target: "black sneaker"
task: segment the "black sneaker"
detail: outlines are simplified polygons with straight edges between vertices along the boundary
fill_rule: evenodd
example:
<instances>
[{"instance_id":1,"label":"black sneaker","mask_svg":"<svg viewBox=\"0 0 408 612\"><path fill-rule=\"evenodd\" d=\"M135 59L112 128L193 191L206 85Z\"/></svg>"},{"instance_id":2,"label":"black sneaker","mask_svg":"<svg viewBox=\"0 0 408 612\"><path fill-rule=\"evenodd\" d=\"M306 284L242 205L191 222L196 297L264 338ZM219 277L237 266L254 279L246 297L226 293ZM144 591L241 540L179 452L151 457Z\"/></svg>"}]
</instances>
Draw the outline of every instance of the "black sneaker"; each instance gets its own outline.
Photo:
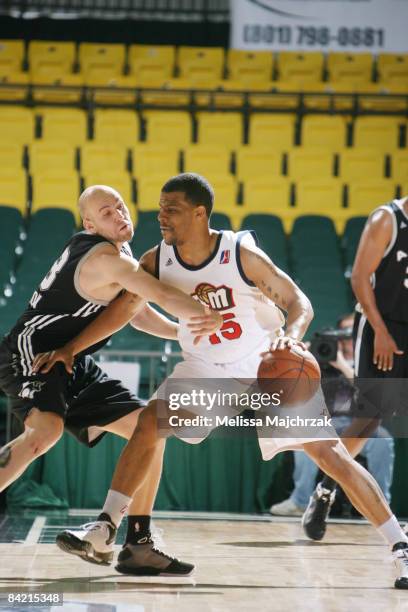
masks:
<instances>
[{"instance_id":1,"label":"black sneaker","mask_svg":"<svg viewBox=\"0 0 408 612\"><path fill-rule=\"evenodd\" d=\"M156 548L153 540L149 536L144 543L132 544L128 543L124 545L118 556L117 564L115 568L119 573L132 575L147 576L189 576L194 569L194 565L180 561Z\"/></svg>"},{"instance_id":2,"label":"black sneaker","mask_svg":"<svg viewBox=\"0 0 408 612\"><path fill-rule=\"evenodd\" d=\"M408 544L405 542L399 542L394 545L392 549L392 554L394 562L397 572L397 577L394 584L395 588L402 589L408 589Z\"/></svg>"},{"instance_id":3,"label":"black sneaker","mask_svg":"<svg viewBox=\"0 0 408 612\"><path fill-rule=\"evenodd\" d=\"M313 494L310 498L309 503L302 517L302 525L305 533L310 539L318 541L323 539L326 531L326 523L331 507L334 502L336 492L323 488L321 483L318 484Z\"/></svg>"},{"instance_id":4,"label":"black sneaker","mask_svg":"<svg viewBox=\"0 0 408 612\"><path fill-rule=\"evenodd\" d=\"M105 514L101 514L96 521L82 525L76 529L64 531L57 536L56 543L61 550L68 553L73 554L88 562L101 565L110 565L113 559L114 550L113 549L117 531L116 527L112 522L109 515Z\"/></svg>"}]
</instances>

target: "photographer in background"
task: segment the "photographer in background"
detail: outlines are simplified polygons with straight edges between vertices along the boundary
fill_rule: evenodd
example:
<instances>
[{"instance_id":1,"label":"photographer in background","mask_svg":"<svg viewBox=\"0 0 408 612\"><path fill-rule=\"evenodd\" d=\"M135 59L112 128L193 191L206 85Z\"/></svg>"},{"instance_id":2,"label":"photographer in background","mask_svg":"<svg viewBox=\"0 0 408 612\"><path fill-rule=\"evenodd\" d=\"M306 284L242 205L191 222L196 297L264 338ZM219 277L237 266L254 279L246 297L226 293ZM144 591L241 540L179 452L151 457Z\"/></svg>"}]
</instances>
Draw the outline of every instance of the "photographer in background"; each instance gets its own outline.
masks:
<instances>
[{"instance_id":1,"label":"photographer in background","mask_svg":"<svg viewBox=\"0 0 408 612\"><path fill-rule=\"evenodd\" d=\"M327 406L332 417L332 423L339 435L350 425L352 418L349 413L354 392L353 381L353 344L351 336L351 329L353 325L354 314L343 316L338 322L336 332L320 333L316 335L311 348L319 362L322 374L322 386ZM295 486L290 498L273 505L270 509L271 514L282 516L301 516L308 503L314 489L318 468L305 453L295 451L294 456L295 463L293 477ZM394 442L390 435L385 428L380 425L359 454L366 459L368 469L377 481L389 503L391 498L390 488L392 483L394 459ZM337 343L337 355L335 361L326 361L324 355L330 355L330 344Z\"/></svg>"}]
</instances>

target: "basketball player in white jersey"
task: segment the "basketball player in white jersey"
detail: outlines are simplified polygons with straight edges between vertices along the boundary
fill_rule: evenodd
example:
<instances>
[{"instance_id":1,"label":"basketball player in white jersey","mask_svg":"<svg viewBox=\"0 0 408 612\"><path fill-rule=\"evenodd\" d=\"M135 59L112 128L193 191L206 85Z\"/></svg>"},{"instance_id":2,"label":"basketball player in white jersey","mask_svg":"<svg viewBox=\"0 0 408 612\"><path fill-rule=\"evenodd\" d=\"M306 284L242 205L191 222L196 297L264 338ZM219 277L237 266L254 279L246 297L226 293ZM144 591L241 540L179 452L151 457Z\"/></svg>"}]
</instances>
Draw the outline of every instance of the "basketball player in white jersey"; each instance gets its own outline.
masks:
<instances>
[{"instance_id":1,"label":"basketball player in white jersey","mask_svg":"<svg viewBox=\"0 0 408 612\"><path fill-rule=\"evenodd\" d=\"M160 197L159 222L164 241L143 256L141 262L146 270L216 309L223 314L224 324L218 332L209 336L206 344L193 345L188 334L195 325L180 318L176 333L182 348L184 360L176 366L170 379L182 379L182 385L188 385L187 379L206 379L202 386L207 390L208 380L228 377L238 384L241 379L256 379L261 352L267 350L271 344L269 332L260 324L259 304L268 303L272 328L280 325L275 304L287 313L285 336L275 337L273 349L300 344L314 314L309 300L287 275L277 268L261 249L255 245L247 234L215 231L208 227L213 204L213 190L205 179L197 174L183 174L172 178L163 187ZM264 459L269 459L282 449L301 448L327 473L340 483L354 505L379 531L391 547L398 545L398 553L393 553L398 575L395 586L408 589L408 540L391 511L375 481L367 471L352 459L339 439L322 439L300 438L297 431L294 438L258 439ZM126 450L117 466L114 478L121 472L122 494L130 496L136 495L157 448L160 434L154 435L151 424L156 422L157 403L153 400L145 409ZM70 367L74 355L87 346L123 327L132 316L118 315L108 309L62 350L50 355L40 356L36 366L50 368L58 359ZM127 543L119 555L117 569L123 573L137 573L137 563L133 561L137 544ZM65 533L81 542L92 539L92 527L84 526L80 531ZM106 542L93 540L93 547L106 546ZM144 422L150 425L146 430Z\"/></svg>"}]
</instances>

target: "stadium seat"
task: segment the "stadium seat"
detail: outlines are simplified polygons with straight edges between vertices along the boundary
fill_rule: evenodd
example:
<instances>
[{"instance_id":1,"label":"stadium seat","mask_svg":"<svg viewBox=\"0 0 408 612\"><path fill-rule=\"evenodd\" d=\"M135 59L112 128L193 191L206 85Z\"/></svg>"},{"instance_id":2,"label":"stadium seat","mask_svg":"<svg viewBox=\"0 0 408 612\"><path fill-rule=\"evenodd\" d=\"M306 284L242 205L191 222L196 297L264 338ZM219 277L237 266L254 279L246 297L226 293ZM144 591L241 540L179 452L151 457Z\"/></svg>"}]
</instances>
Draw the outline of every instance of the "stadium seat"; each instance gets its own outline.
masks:
<instances>
[{"instance_id":1,"label":"stadium seat","mask_svg":"<svg viewBox=\"0 0 408 612\"><path fill-rule=\"evenodd\" d=\"M3 76L21 72L24 55L24 40L8 40L2 39L0 42L0 76Z\"/></svg>"},{"instance_id":2,"label":"stadium seat","mask_svg":"<svg viewBox=\"0 0 408 612\"><path fill-rule=\"evenodd\" d=\"M339 157L339 175L344 182L363 180L367 177L375 177L380 178L384 177L385 165L385 160L383 152L373 149L353 148L344 150Z\"/></svg>"},{"instance_id":3,"label":"stadium seat","mask_svg":"<svg viewBox=\"0 0 408 612\"><path fill-rule=\"evenodd\" d=\"M80 69L84 76L86 82L95 77L108 76L116 76L123 75L125 59L125 46L121 44L109 44L87 43L81 43L79 47L79 57Z\"/></svg>"},{"instance_id":4,"label":"stadium seat","mask_svg":"<svg viewBox=\"0 0 408 612\"><path fill-rule=\"evenodd\" d=\"M354 127L354 138L353 142L355 147L367 147L379 149L385 152L391 152L398 148L399 144L399 124L403 122L403 118L393 117L369 116L371 117L359 117L355 120Z\"/></svg>"},{"instance_id":5,"label":"stadium seat","mask_svg":"<svg viewBox=\"0 0 408 612\"><path fill-rule=\"evenodd\" d=\"M136 212L134 204L133 189L131 177L127 171L118 171L101 168L99 169L95 168L88 173L84 173L83 176L85 182L85 186L96 185L101 184L110 186L119 192L129 209L133 222L136 220Z\"/></svg>"},{"instance_id":6,"label":"stadium seat","mask_svg":"<svg viewBox=\"0 0 408 612\"><path fill-rule=\"evenodd\" d=\"M61 143L65 143L76 146L81 145L86 141L88 132L87 125L87 116L84 111L72 108L63 108L43 107L37 111L42 118L42 136L43 140L52 141L57 141Z\"/></svg>"},{"instance_id":7,"label":"stadium seat","mask_svg":"<svg viewBox=\"0 0 408 612\"><path fill-rule=\"evenodd\" d=\"M213 145L222 146L230 150L232 150L242 145L243 132L242 117L239 113L203 113L198 113L198 140L201 145Z\"/></svg>"},{"instance_id":8,"label":"stadium seat","mask_svg":"<svg viewBox=\"0 0 408 612\"><path fill-rule=\"evenodd\" d=\"M237 185L234 177L229 174L211 174L213 175L206 176L214 190L214 211L218 213L223 213L229 216L231 224L234 228L238 228L243 214L243 208L236 205L237 195Z\"/></svg>"},{"instance_id":9,"label":"stadium seat","mask_svg":"<svg viewBox=\"0 0 408 612\"><path fill-rule=\"evenodd\" d=\"M277 176L281 175L282 167L282 156L280 152L276 152L268 148L257 147L246 145L239 148L236 152L236 173L239 180L246 181L256 177L269 176Z\"/></svg>"},{"instance_id":10,"label":"stadium seat","mask_svg":"<svg viewBox=\"0 0 408 612\"><path fill-rule=\"evenodd\" d=\"M29 169L31 175L38 175L43 173L47 174L53 171L60 173L66 170L69 172L75 171L76 152L75 148L71 145L63 143L44 141L36 141L29 146Z\"/></svg>"},{"instance_id":11,"label":"stadium seat","mask_svg":"<svg viewBox=\"0 0 408 612\"><path fill-rule=\"evenodd\" d=\"M151 174L138 178L137 185L137 205L138 211L155 211L156 215L159 213L159 202L161 190L163 186L168 180L170 178L168 174L160 174L156 172L156 174Z\"/></svg>"},{"instance_id":12,"label":"stadium seat","mask_svg":"<svg viewBox=\"0 0 408 612\"><path fill-rule=\"evenodd\" d=\"M408 183L408 149L402 149L393 152L391 160L391 175L394 182L400 184L404 184Z\"/></svg>"},{"instance_id":13,"label":"stadium seat","mask_svg":"<svg viewBox=\"0 0 408 612\"><path fill-rule=\"evenodd\" d=\"M272 80L273 58L273 54L269 51L250 51L234 49L229 49L227 55L227 62L229 79L236 80L246 84L261 83L266 83Z\"/></svg>"},{"instance_id":14,"label":"stadium seat","mask_svg":"<svg viewBox=\"0 0 408 612\"><path fill-rule=\"evenodd\" d=\"M230 153L225 149L216 146L196 144L184 148L184 172L194 172L202 175L211 181L211 176L219 174L228 174L230 171Z\"/></svg>"},{"instance_id":15,"label":"stadium seat","mask_svg":"<svg viewBox=\"0 0 408 612\"><path fill-rule=\"evenodd\" d=\"M175 59L175 47L167 45L131 45L129 49L129 58L128 60L131 74L135 75L138 83L144 86L154 86L172 77L173 75Z\"/></svg>"},{"instance_id":16,"label":"stadium seat","mask_svg":"<svg viewBox=\"0 0 408 612\"><path fill-rule=\"evenodd\" d=\"M389 179L375 179L369 179L359 180L349 184L348 189L348 216L365 216L381 204L391 201L395 197L396 191L395 185L393 181Z\"/></svg>"},{"instance_id":17,"label":"stadium seat","mask_svg":"<svg viewBox=\"0 0 408 612\"><path fill-rule=\"evenodd\" d=\"M86 142L81 149L81 174L84 176L96 172L100 174L104 172L125 172L127 168L127 161L128 151L125 147L115 144L102 144L98 142Z\"/></svg>"},{"instance_id":18,"label":"stadium seat","mask_svg":"<svg viewBox=\"0 0 408 612\"><path fill-rule=\"evenodd\" d=\"M136 113L131 110L96 109L94 117L94 139L100 143L113 144L130 147L135 145L138 139L139 131L138 119Z\"/></svg>"},{"instance_id":19,"label":"stadium seat","mask_svg":"<svg viewBox=\"0 0 408 612\"><path fill-rule=\"evenodd\" d=\"M338 231L342 231L347 214L346 210L342 207L343 199L343 186L341 182L338 178L329 178L325 179L313 178L300 181L296 184L296 215L319 215L329 217L336 226Z\"/></svg>"},{"instance_id":20,"label":"stadium seat","mask_svg":"<svg viewBox=\"0 0 408 612\"><path fill-rule=\"evenodd\" d=\"M161 173L168 173L169 178L179 172L179 151L168 144L158 145L143 142L136 145L132 150L133 164L133 175L138 178L141 178L157 172L159 167Z\"/></svg>"},{"instance_id":21,"label":"stadium seat","mask_svg":"<svg viewBox=\"0 0 408 612\"><path fill-rule=\"evenodd\" d=\"M22 227L23 223L21 212L15 208L7 206L0 205L0 258L1 262L0 271L0 295L5 284L9 282L11 273L15 262L15 251Z\"/></svg>"},{"instance_id":22,"label":"stadium seat","mask_svg":"<svg viewBox=\"0 0 408 612\"><path fill-rule=\"evenodd\" d=\"M28 52L29 65L32 82L37 82L38 77L47 77L60 78L62 75L72 73L75 60L76 51L74 42L41 41L35 40L30 42Z\"/></svg>"},{"instance_id":23,"label":"stadium seat","mask_svg":"<svg viewBox=\"0 0 408 612\"><path fill-rule=\"evenodd\" d=\"M3 169L11 169L9 170L21 169L23 164L23 147L20 145L12 143L4 143L0 142L0 168Z\"/></svg>"},{"instance_id":24,"label":"stadium seat","mask_svg":"<svg viewBox=\"0 0 408 612\"><path fill-rule=\"evenodd\" d=\"M229 230L233 229L233 225L231 222L231 218L227 212L220 212L216 211L211 214L210 224L211 228L217 230Z\"/></svg>"},{"instance_id":25,"label":"stadium seat","mask_svg":"<svg viewBox=\"0 0 408 612\"><path fill-rule=\"evenodd\" d=\"M178 65L181 77L195 81L199 80L201 81L218 80L222 78L224 59L224 49L215 47L194 47L180 46L178 49Z\"/></svg>"},{"instance_id":26,"label":"stadium seat","mask_svg":"<svg viewBox=\"0 0 408 612\"><path fill-rule=\"evenodd\" d=\"M25 72L18 71L20 72L11 72L6 75L0 75L0 84L8 86L6 87L0 87L0 101L5 102L26 102L29 90L29 75Z\"/></svg>"},{"instance_id":27,"label":"stadium seat","mask_svg":"<svg viewBox=\"0 0 408 612\"><path fill-rule=\"evenodd\" d=\"M247 180L244 185L244 198L243 215L258 213L274 214L281 218L284 224L286 230L289 225L290 228L290 220L293 216L293 207L290 206L290 181L285 177L257 177L257 178Z\"/></svg>"},{"instance_id":28,"label":"stadium seat","mask_svg":"<svg viewBox=\"0 0 408 612\"><path fill-rule=\"evenodd\" d=\"M278 55L278 73L280 81L297 83L306 81L318 83L322 81L323 71L323 54L318 52L280 52Z\"/></svg>"},{"instance_id":29,"label":"stadium seat","mask_svg":"<svg viewBox=\"0 0 408 612\"><path fill-rule=\"evenodd\" d=\"M35 77L35 82L32 88L32 96L34 101L38 104L48 103L69 104L78 104L81 100L82 96L83 76L77 73L54 74L50 73L48 74L44 73Z\"/></svg>"},{"instance_id":30,"label":"stadium seat","mask_svg":"<svg viewBox=\"0 0 408 612\"><path fill-rule=\"evenodd\" d=\"M327 67L329 75L329 80L335 84L344 83L349 86L354 83L361 84L372 81L372 65L373 57L371 53L358 53L354 54L348 53L339 53L329 52L327 59Z\"/></svg>"},{"instance_id":31,"label":"stadium seat","mask_svg":"<svg viewBox=\"0 0 408 612\"><path fill-rule=\"evenodd\" d=\"M323 179L333 177L334 161L334 157L326 151L318 148L298 148L290 151L288 158L288 174L293 181L301 180L314 177Z\"/></svg>"},{"instance_id":32,"label":"stadium seat","mask_svg":"<svg viewBox=\"0 0 408 612\"><path fill-rule=\"evenodd\" d=\"M241 230L249 229L254 230L259 241L260 248L265 251L276 265L283 270L289 272L289 265L287 243L283 225L281 219L274 215L270 214L249 214L242 220Z\"/></svg>"},{"instance_id":33,"label":"stadium seat","mask_svg":"<svg viewBox=\"0 0 408 612\"><path fill-rule=\"evenodd\" d=\"M147 251L157 244L161 242L162 238L159 223L157 218L158 212L158 196L157 199L155 211L139 212L138 215L138 219L133 239L131 243L131 246L134 256L138 259Z\"/></svg>"},{"instance_id":34,"label":"stadium seat","mask_svg":"<svg viewBox=\"0 0 408 612\"><path fill-rule=\"evenodd\" d=\"M34 138L34 116L32 110L28 108L17 106L0 106L0 131L2 144L10 143L15 144L22 145L31 143Z\"/></svg>"},{"instance_id":35,"label":"stadium seat","mask_svg":"<svg viewBox=\"0 0 408 612\"><path fill-rule=\"evenodd\" d=\"M164 144L179 149L191 143L192 135L192 128L190 115L186 112L169 111L165 112L161 111L148 111L143 114L143 118L146 122L146 141L152 144Z\"/></svg>"},{"instance_id":36,"label":"stadium seat","mask_svg":"<svg viewBox=\"0 0 408 612\"><path fill-rule=\"evenodd\" d=\"M341 242L344 253L344 257L346 266L346 271L351 272L360 238L366 222L367 216L357 216L347 220Z\"/></svg>"},{"instance_id":37,"label":"stadium seat","mask_svg":"<svg viewBox=\"0 0 408 612\"><path fill-rule=\"evenodd\" d=\"M319 115L309 115L304 118L302 124L302 146L311 147L320 147L334 151L342 150L346 144L346 123L343 117L339 116Z\"/></svg>"},{"instance_id":38,"label":"stadium seat","mask_svg":"<svg viewBox=\"0 0 408 612\"><path fill-rule=\"evenodd\" d=\"M401 84L403 81L407 86L408 82L408 54L394 54L386 53L384 54L379 54L377 62L377 69L380 83L387 86L391 86Z\"/></svg>"},{"instance_id":39,"label":"stadium seat","mask_svg":"<svg viewBox=\"0 0 408 612\"><path fill-rule=\"evenodd\" d=\"M9 206L18 209L22 215L26 215L27 203L27 180L26 175L22 168L15 167L17 168L0 168L0 204Z\"/></svg>"},{"instance_id":40,"label":"stadium seat","mask_svg":"<svg viewBox=\"0 0 408 612\"><path fill-rule=\"evenodd\" d=\"M33 186L32 213L44 208L61 208L66 209L73 214L77 222L79 223L80 217L77 205L79 194L79 179L76 172L61 171L60 175L59 173L42 174L39 178L33 177Z\"/></svg>"},{"instance_id":41,"label":"stadium seat","mask_svg":"<svg viewBox=\"0 0 408 612\"><path fill-rule=\"evenodd\" d=\"M250 136L249 141L252 147L262 147L269 148L274 151L283 151L291 149L294 144L294 131L295 117L290 114L260 113L258 114L253 114L250 119Z\"/></svg>"}]
</instances>

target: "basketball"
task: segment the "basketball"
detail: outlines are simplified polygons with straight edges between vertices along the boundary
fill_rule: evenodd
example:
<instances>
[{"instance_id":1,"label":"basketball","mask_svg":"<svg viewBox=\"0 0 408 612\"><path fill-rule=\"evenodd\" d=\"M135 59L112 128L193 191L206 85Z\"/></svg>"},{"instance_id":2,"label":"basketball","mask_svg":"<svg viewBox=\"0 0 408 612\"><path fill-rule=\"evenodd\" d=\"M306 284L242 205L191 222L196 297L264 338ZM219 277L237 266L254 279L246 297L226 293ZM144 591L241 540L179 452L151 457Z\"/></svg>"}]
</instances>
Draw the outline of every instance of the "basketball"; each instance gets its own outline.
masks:
<instances>
[{"instance_id":1,"label":"basketball","mask_svg":"<svg viewBox=\"0 0 408 612\"><path fill-rule=\"evenodd\" d=\"M319 364L311 353L298 346L268 352L263 358L259 366L257 375L259 387L262 391L270 394L279 393L281 398L281 406L290 406L305 403L313 397L319 386L321 376Z\"/></svg>"}]
</instances>

